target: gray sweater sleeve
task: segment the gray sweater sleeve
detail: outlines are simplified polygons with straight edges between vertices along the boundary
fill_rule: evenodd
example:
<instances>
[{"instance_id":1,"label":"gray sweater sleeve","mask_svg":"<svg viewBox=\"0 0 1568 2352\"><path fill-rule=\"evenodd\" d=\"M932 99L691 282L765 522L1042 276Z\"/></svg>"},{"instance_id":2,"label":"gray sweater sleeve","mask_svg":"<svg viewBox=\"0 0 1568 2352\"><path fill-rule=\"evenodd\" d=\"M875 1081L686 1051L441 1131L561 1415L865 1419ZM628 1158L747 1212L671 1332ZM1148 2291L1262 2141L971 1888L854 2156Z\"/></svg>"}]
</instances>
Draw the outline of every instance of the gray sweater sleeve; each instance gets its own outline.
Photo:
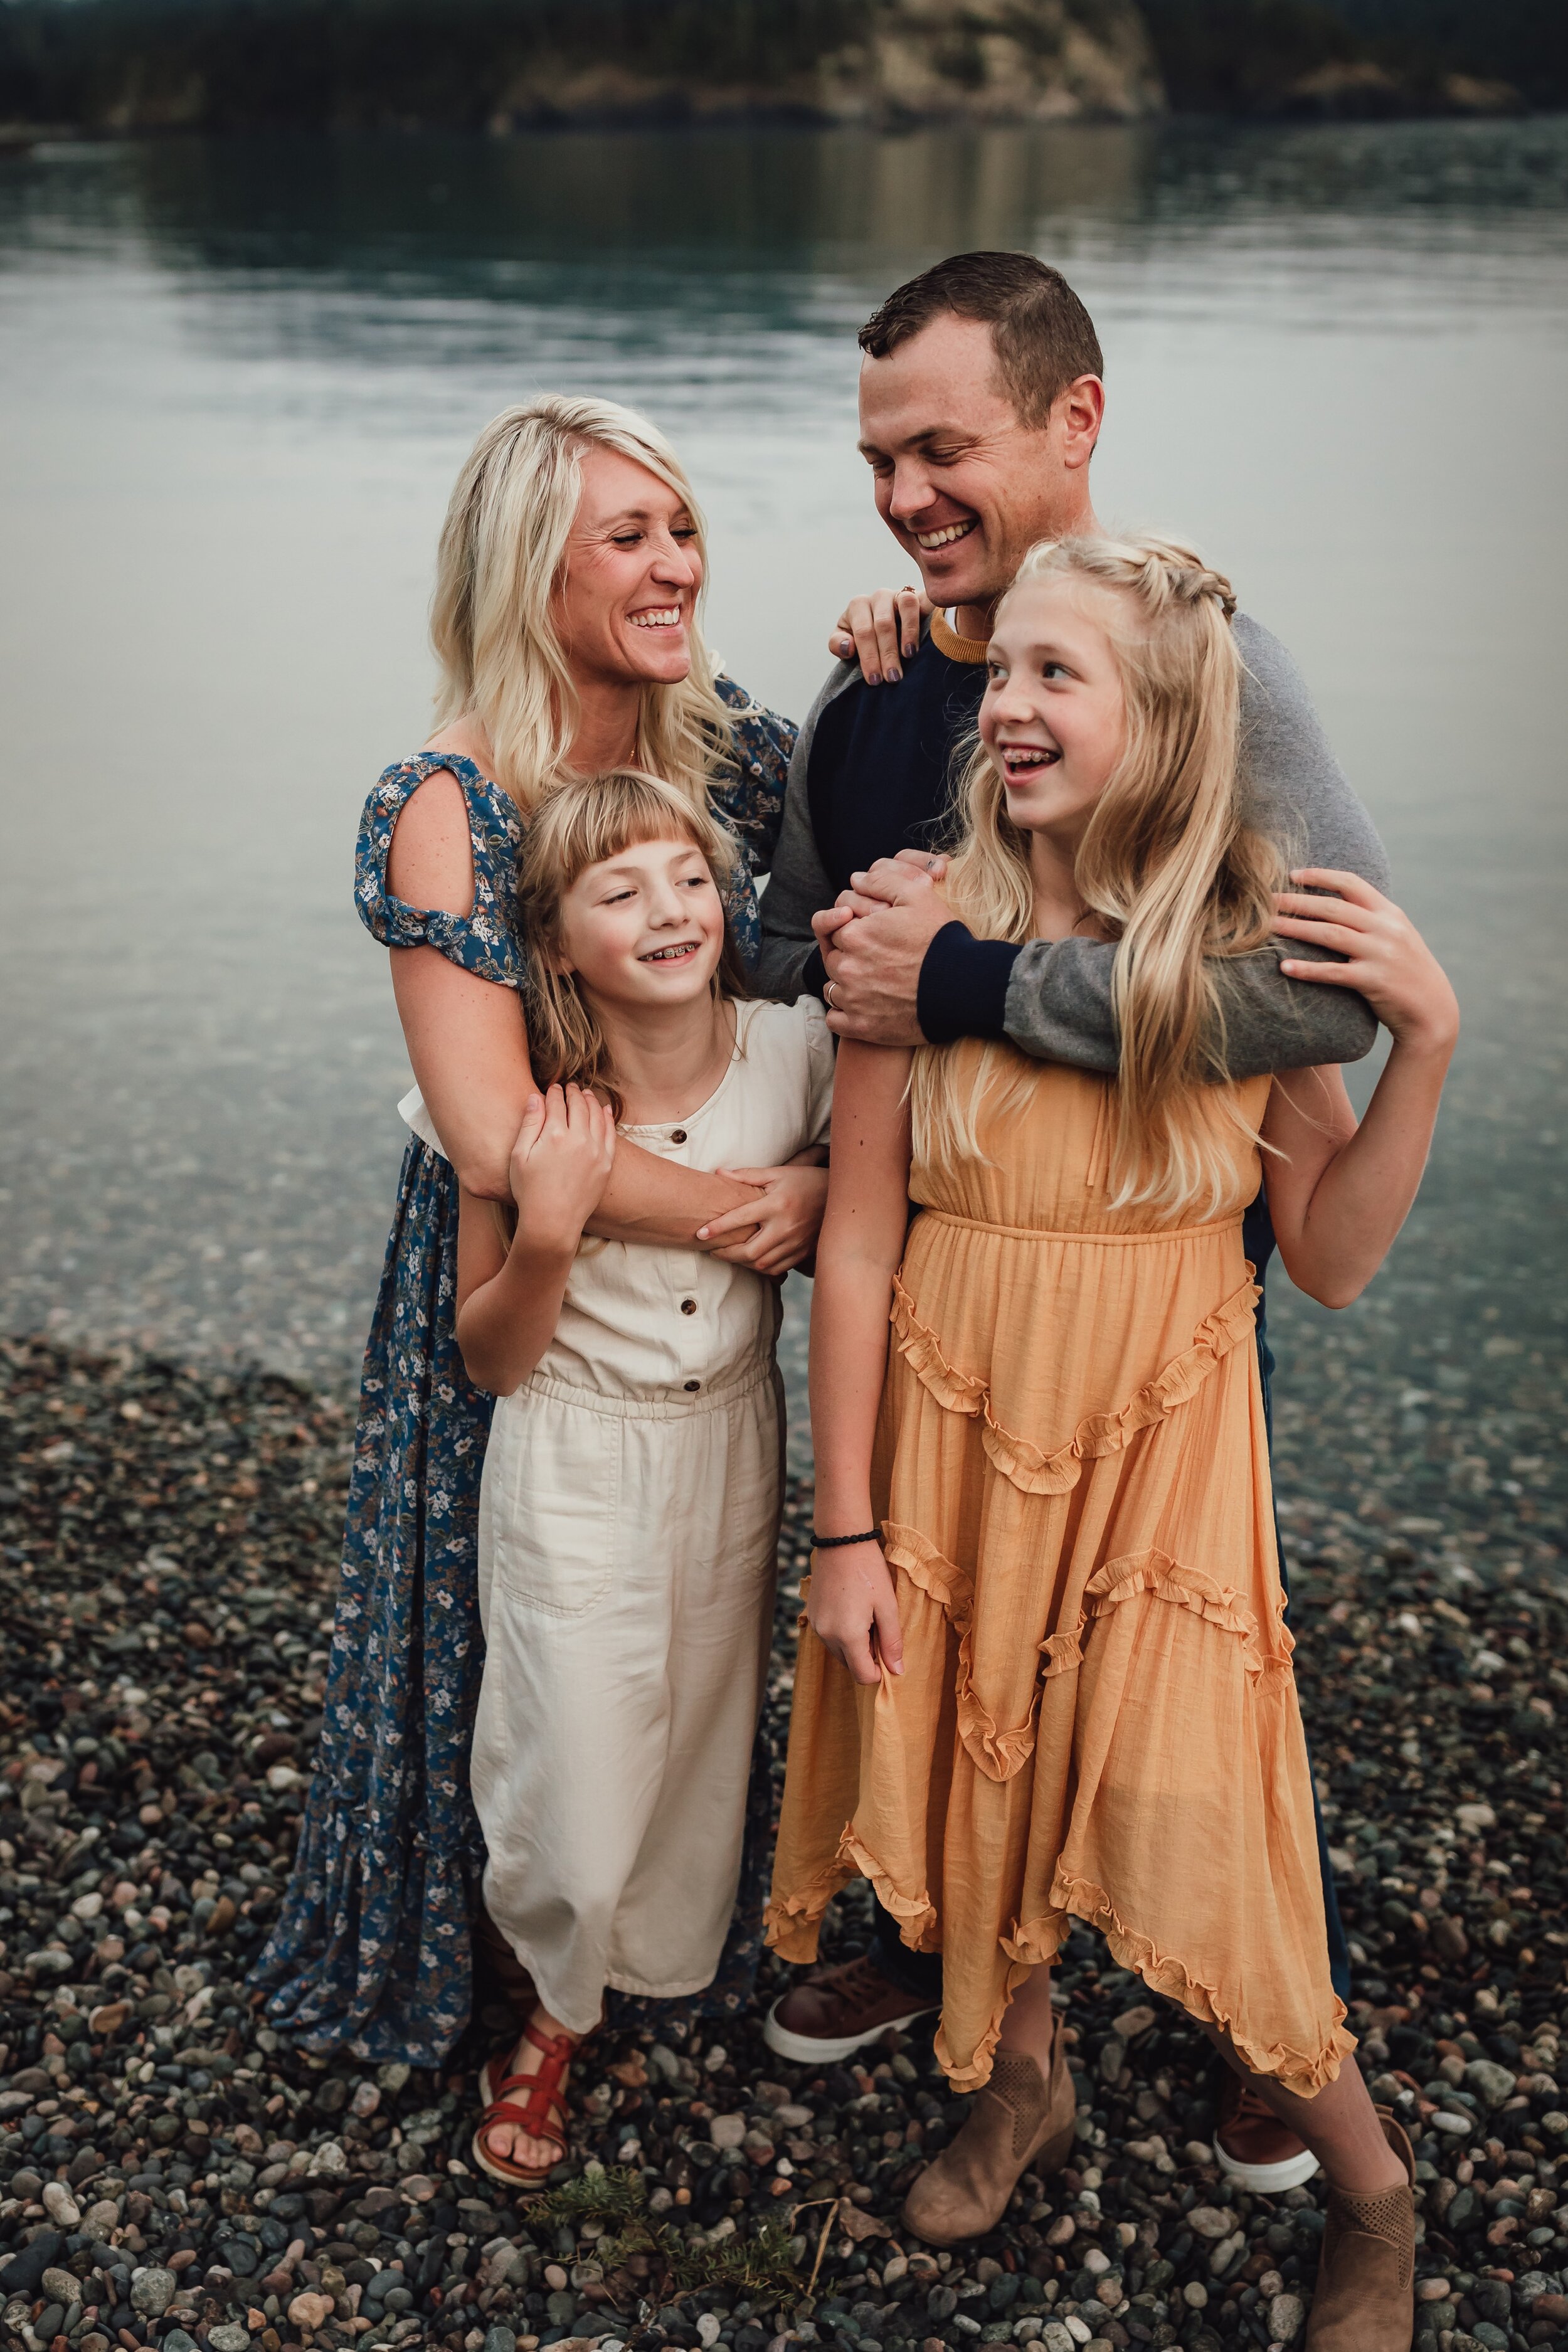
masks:
<instances>
[{"instance_id":1,"label":"gray sweater sleeve","mask_svg":"<svg viewBox=\"0 0 1568 2352\"><path fill-rule=\"evenodd\" d=\"M860 674L856 663L837 663L819 693L799 731L790 763L781 828L761 907L762 946L754 976L760 993L793 1002L812 985L813 975L806 969L817 953L811 916L832 904L837 895L819 856L811 822L807 786L808 764L816 725L822 710Z\"/></svg>"},{"instance_id":2,"label":"gray sweater sleeve","mask_svg":"<svg viewBox=\"0 0 1568 2352\"><path fill-rule=\"evenodd\" d=\"M1294 662L1279 641L1252 619L1238 614L1233 626L1244 664L1241 698L1242 760L1250 820L1279 843L1289 864L1353 871L1383 891L1390 882L1386 856L1374 826L1335 760ZM1355 1061L1368 1054L1375 1038L1378 1023L1363 998L1351 991L1286 979L1279 968L1279 950L1268 948L1217 966L1224 1067L1237 1080L1290 1067ZM1006 995L1006 1033L1020 1048L1038 1057L1110 1073L1118 1066L1118 1043L1110 992L1115 949L1105 943L1072 940L1027 944L1014 962ZM1293 942L1291 954L1304 961L1320 951Z\"/></svg>"}]
</instances>

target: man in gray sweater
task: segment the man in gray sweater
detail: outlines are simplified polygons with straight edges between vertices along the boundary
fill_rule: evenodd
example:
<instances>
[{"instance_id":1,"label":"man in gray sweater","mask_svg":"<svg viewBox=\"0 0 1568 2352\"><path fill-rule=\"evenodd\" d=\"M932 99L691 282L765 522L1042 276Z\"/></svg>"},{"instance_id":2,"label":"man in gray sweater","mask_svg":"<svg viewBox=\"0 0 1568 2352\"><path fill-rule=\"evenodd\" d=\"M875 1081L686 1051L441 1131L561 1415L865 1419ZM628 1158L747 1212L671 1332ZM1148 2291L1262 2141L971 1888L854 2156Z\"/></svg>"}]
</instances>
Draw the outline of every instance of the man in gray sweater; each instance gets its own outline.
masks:
<instances>
[{"instance_id":1,"label":"man in gray sweater","mask_svg":"<svg viewBox=\"0 0 1568 2352\"><path fill-rule=\"evenodd\" d=\"M879 670L841 661L803 725L792 764L782 831L763 902L760 985L773 995L820 994L837 1034L888 1045L995 1035L1038 1057L1112 1073L1119 1064L1109 944L1072 938L1024 945L978 940L949 913L939 888L955 775L974 736L992 614L1026 551L1037 541L1096 530L1088 476L1104 406L1100 349L1086 310L1058 274L1027 255L977 253L946 260L891 294L861 332L860 433L880 515L919 567L934 612L922 630L910 597L899 631L883 630ZM1335 762L1290 656L1258 623L1238 613L1234 626L1245 663L1241 713L1246 778L1254 821L1285 845L1292 865L1352 870L1384 890L1387 862L1373 824ZM1232 1077L1363 1057L1377 1032L1369 1006L1345 987L1292 978L1269 949L1218 967L1222 1062ZM940 1960L907 1950L880 1907L873 1951L844 1968L820 1970L774 2005L764 2030L771 2046L801 2063L837 2060L940 2000ZM1310 2153L1232 2078L1223 2090L1217 2152L1237 2186L1279 2194L1316 2169ZM1337 1990L1348 1996L1348 1959L1320 1827L1330 1955ZM1260 1278L1274 1241L1261 1197L1247 1219L1246 1247ZM1259 1309L1258 1342L1267 1407L1271 1367ZM851 614L863 645L876 634L869 614Z\"/></svg>"}]
</instances>

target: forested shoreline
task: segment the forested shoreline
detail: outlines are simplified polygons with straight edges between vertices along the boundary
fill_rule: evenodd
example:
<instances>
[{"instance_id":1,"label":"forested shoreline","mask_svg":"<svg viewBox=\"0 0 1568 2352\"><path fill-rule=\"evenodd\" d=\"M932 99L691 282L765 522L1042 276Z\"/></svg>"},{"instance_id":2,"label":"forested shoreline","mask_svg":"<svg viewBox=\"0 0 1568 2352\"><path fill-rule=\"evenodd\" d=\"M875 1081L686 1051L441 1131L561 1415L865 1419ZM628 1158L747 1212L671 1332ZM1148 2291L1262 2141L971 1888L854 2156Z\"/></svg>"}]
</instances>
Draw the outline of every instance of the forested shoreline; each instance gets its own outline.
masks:
<instances>
[{"instance_id":1,"label":"forested shoreline","mask_svg":"<svg viewBox=\"0 0 1568 2352\"><path fill-rule=\"evenodd\" d=\"M552 123L767 118L865 121L889 130L920 120L1135 119L1165 111L1281 119L1504 112L1568 104L1568 14L1550 0L986 0L936 9L930 0L0 0L0 126L68 126L93 133L332 128L506 130Z\"/></svg>"}]
</instances>

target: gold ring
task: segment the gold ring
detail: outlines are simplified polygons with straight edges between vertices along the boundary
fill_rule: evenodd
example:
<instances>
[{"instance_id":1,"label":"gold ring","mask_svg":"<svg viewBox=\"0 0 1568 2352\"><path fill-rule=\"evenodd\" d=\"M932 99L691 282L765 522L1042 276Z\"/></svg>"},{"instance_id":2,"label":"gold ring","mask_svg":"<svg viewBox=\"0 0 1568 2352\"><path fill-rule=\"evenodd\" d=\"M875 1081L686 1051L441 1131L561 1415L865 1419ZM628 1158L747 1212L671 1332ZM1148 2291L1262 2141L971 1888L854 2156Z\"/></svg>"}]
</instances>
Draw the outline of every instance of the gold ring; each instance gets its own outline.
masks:
<instances>
[{"instance_id":1,"label":"gold ring","mask_svg":"<svg viewBox=\"0 0 1568 2352\"><path fill-rule=\"evenodd\" d=\"M830 980L825 982L823 993L825 1002L830 1009L837 1009L835 992L838 983Z\"/></svg>"}]
</instances>

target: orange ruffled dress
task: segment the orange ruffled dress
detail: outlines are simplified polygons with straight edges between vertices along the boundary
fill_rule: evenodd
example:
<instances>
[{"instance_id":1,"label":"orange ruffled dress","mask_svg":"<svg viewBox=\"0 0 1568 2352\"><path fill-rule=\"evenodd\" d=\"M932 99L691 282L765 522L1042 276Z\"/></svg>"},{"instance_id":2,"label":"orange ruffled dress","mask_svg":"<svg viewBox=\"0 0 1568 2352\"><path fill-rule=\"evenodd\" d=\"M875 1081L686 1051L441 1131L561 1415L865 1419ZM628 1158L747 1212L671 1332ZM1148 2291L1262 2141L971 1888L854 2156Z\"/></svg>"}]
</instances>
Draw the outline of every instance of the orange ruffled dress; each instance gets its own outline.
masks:
<instances>
[{"instance_id":1,"label":"orange ruffled dress","mask_svg":"<svg viewBox=\"0 0 1568 2352\"><path fill-rule=\"evenodd\" d=\"M1081 1919L1102 1930L1117 1960L1199 2018L1227 2025L1249 2066L1307 2095L1334 2077L1353 2043L1330 1981L1309 1772L1283 1610L1254 1328L1257 1290L1241 1246L1241 1215L1259 1188L1259 1157L1241 1135L1221 1213L1177 1228L1109 1204L1110 1081L973 1042L952 1050L999 1056L977 1125L984 1155L945 1176L916 1160L910 1188L918 1205L896 1286L872 1488L901 1611L905 1672L864 1688L803 1627L768 1935L784 1958L810 1962L826 1906L848 1877L867 1875L911 1948L943 1953L944 1998L936 2055L958 2089L984 2083L1009 1995ZM1255 1127L1268 1097L1267 1078L1237 1088L1237 1106Z\"/></svg>"}]
</instances>

